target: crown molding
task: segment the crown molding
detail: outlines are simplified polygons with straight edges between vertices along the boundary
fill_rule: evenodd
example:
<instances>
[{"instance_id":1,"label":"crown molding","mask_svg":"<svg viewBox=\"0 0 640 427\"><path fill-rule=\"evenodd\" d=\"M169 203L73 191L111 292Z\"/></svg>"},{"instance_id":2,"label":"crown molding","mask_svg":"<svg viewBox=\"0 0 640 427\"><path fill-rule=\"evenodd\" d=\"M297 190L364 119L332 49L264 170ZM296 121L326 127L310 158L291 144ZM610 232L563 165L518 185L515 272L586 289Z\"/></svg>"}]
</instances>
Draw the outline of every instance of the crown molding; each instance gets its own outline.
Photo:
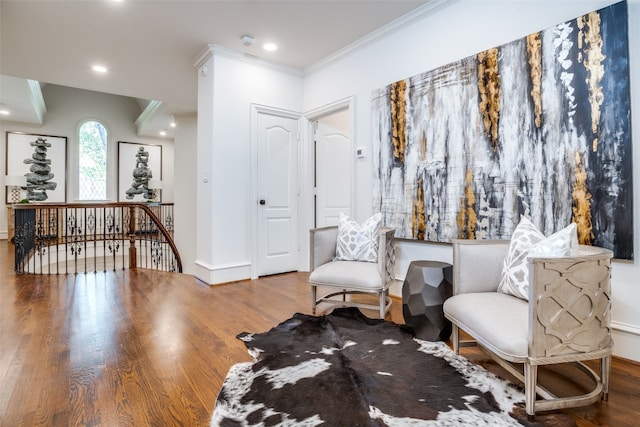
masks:
<instances>
[{"instance_id":1,"label":"crown molding","mask_svg":"<svg viewBox=\"0 0 640 427\"><path fill-rule=\"evenodd\" d=\"M432 0L407 14L383 26L339 50L303 70L291 67L287 67L232 49L216 44L207 44L193 61L193 67L206 74L207 70L203 68L209 59L217 55L249 63L266 68L300 77L306 76L356 50L368 45L405 27L434 14L456 3L461 0Z\"/></svg>"},{"instance_id":2,"label":"crown molding","mask_svg":"<svg viewBox=\"0 0 640 427\"><path fill-rule=\"evenodd\" d=\"M33 80L27 80L29 99L32 106L35 114L37 117L39 126L43 124L43 119L46 112L47 111L41 88L39 81Z\"/></svg>"},{"instance_id":3,"label":"crown molding","mask_svg":"<svg viewBox=\"0 0 640 427\"><path fill-rule=\"evenodd\" d=\"M143 129L161 110L164 105L163 101L151 100L139 116L135 121L137 133L139 135L142 133Z\"/></svg>"},{"instance_id":4,"label":"crown molding","mask_svg":"<svg viewBox=\"0 0 640 427\"><path fill-rule=\"evenodd\" d=\"M304 69L304 75L310 74L334 62L352 52L390 35L414 23L432 15L460 1L461 0L432 0L405 15L383 26L339 50L310 66Z\"/></svg>"},{"instance_id":5,"label":"crown molding","mask_svg":"<svg viewBox=\"0 0 640 427\"><path fill-rule=\"evenodd\" d=\"M303 77L304 73L300 70L292 67L288 67L232 49L216 44L210 44L205 47L195 59L193 64L194 68L201 70L208 60L215 56L220 56L251 64L257 66L288 74L299 77Z\"/></svg>"},{"instance_id":6,"label":"crown molding","mask_svg":"<svg viewBox=\"0 0 640 427\"><path fill-rule=\"evenodd\" d=\"M213 52L211 48L211 46L215 46L216 45L209 44L204 47L196 57L193 63L193 67L199 70L200 70L202 66L204 66L209 59L213 57Z\"/></svg>"}]
</instances>

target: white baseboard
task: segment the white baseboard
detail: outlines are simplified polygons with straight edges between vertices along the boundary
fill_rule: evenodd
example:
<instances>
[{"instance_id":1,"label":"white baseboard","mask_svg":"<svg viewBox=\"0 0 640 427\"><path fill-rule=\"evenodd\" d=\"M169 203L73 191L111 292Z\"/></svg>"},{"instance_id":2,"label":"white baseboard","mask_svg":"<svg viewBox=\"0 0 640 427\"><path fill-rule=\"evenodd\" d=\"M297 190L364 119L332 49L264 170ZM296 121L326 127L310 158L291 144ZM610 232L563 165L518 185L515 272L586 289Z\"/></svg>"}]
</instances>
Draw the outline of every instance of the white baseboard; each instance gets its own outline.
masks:
<instances>
[{"instance_id":1,"label":"white baseboard","mask_svg":"<svg viewBox=\"0 0 640 427\"><path fill-rule=\"evenodd\" d=\"M394 297L396 297L402 299L402 288L404 280L404 279L400 280L396 278L394 282L390 287L389 290L389 294Z\"/></svg>"},{"instance_id":2,"label":"white baseboard","mask_svg":"<svg viewBox=\"0 0 640 427\"><path fill-rule=\"evenodd\" d=\"M614 343L613 354L617 356L635 361L640 362L640 334L636 333L630 333L625 331L619 330L614 327L612 334Z\"/></svg>"},{"instance_id":3,"label":"white baseboard","mask_svg":"<svg viewBox=\"0 0 640 427\"><path fill-rule=\"evenodd\" d=\"M195 262L197 270L194 275L200 280L211 285L226 283L241 280L250 279L251 275L251 263L247 261L243 262L230 264L212 265L200 260L196 260Z\"/></svg>"}]
</instances>

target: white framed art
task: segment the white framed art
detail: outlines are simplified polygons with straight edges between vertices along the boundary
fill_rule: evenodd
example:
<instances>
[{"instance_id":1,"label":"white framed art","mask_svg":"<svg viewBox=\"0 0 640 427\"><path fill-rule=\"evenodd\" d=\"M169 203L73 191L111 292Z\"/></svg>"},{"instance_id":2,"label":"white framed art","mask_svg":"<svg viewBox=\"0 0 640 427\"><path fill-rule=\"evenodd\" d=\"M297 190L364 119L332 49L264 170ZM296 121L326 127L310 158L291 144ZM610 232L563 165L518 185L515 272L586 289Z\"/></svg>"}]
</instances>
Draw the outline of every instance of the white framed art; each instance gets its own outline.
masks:
<instances>
[{"instance_id":1,"label":"white framed art","mask_svg":"<svg viewBox=\"0 0 640 427\"><path fill-rule=\"evenodd\" d=\"M20 200L26 199L33 202L66 203L66 153L67 137L33 134L21 132L6 131L6 175L13 176L25 176L27 180L26 187L20 187ZM5 203L9 204L9 196L7 191L7 199Z\"/></svg>"},{"instance_id":2,"label":"white framed art","mask_svg":"<svg viewBox=\"0 0 640 427\"><path fill-rule=\"evenodd\" d=\"M145 202L149 200L145 195L144 190L148 189L148 182L152 180L162 181L162 145L155 145L118 141L118 201L123 202ZM154 201L161 201L161 190L154 190L160 192Z\"/></svg>"}]
</instances>

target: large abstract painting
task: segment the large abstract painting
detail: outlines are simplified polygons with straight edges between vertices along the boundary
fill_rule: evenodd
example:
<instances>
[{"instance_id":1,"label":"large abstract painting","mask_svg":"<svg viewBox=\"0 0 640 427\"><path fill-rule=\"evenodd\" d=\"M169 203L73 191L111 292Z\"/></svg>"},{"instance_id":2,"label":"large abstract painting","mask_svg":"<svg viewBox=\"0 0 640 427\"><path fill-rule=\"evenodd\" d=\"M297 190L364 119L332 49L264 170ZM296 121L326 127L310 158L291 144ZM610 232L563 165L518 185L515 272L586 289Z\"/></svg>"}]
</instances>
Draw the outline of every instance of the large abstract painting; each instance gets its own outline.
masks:
<instances>
[{"instance_id":1,"label":"large abstract painting","mask_svg":"<svg viewBox=\"0 0 640 427\"><path fill-rule=\"evenodd\" d=\"M621 2L512 42L392 84L373 92L374 210L382 212L384 225L396 228L396 237L441 242L457 239L508 239L523 215L529 217L546 235L576 221L580 242L612 249L616 258L633 259L632 171L627 4Z\"/></svg>"}]
</instances>

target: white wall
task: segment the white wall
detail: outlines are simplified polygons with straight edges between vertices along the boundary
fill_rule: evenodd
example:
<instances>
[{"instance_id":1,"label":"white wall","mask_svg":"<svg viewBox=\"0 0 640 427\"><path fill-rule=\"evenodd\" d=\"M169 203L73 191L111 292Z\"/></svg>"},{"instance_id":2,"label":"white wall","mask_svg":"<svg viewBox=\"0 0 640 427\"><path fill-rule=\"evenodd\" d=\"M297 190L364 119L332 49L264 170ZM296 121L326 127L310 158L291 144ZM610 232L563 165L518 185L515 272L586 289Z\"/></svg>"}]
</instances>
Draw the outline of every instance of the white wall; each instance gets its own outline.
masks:
<instances>
[{"instance_id":1,"label":"white wall","mask_svg":"<svg viewBox=\"0 0 640 427\"><path fill-rule=\"evenodd\" d=\"M175 228L174 239L180 255L183 267L183 274L195 274L196 247L195 243L197 234L196 225L196 216L198 195L196 186L197 178L196 164L197 154L197 117L195 113L190 115L175 115L177 125L174 131L174 144L177 148L174 155L174 167L176 172L173 179L175 189L174 196L174 212Z\"/></svg>"},{"instance_id":2,"label":"white wall","mask_svg":"<svg viewBox=\"0 0 640 427\"><path fill-rule=\"evenodd\" d=\"M138 104L131 98L55 85L45 85L42 90L47 110L42 127L4 121L0 121L1 144L0 149L0 207L0 238L6 239L7 227L6 217L4 176L6 175L6 131L17 131L38 134L67 137L67 158L66 199L68 203L77 202L77 135L79 124L88 119L95 119L106 125L108 132L108 201L117 201L117 149L118 141L123 141L157 145L162 145L163 202L173 202L174 149L172 140L137 136L134 122L141 112Z\"/></svg>"},{"instance_id":3,"label":"white wall","mask_svg":"<svg viewBox=\"0 0 640 427\"><path fill-rule=\"evenodd\" d=\"M355 96L356 114L354 146L366 146L368 153L372 153L371 130L371 93L375 89L492 47L497 46L614 3L613 1L501 1L461 1L437 13L357 50L315 71L305 78L304 91L305 95L304 110L308 111L349 96ZM614 325L615 355L640 361L640 250L640 172L636 171L634 178L634 213L636 262L614 261L612 276L613 298L612 316ZM629 3L632 117L633 140L640 142L640 54L640 2L634 0ZM397 277L403 279L410 260L427 258L451 262L452 255L450 245L419 242L399 242L397 254ZM356 202L353 213L357 219L363 220L372 213L372 196L373 179L371 154L366 162L355 162ZM633 149L634 165L640 165L640 149ZM397 286L392 292L401 295Z\"/></svg>"},{"instance_id":4,"label":"white wall","mask_svg":"<svg viewBox=\"0 0 640 427\"><path fill-rule=\"evenodd\" d=\"M290 111L302 111L302 77L241 56L217 46L211 46L197 65L199 72L198 102L197 185L198 190L197 211L197 245L196 276L209 284L222 283L251 277L252 255L251 232L254 228L255 205L257 201L251 198L255 176L251 168L251 104L258 104ZM210 177L206 184L202 178L205 173Z\"/></svg>"}]
</instances>

